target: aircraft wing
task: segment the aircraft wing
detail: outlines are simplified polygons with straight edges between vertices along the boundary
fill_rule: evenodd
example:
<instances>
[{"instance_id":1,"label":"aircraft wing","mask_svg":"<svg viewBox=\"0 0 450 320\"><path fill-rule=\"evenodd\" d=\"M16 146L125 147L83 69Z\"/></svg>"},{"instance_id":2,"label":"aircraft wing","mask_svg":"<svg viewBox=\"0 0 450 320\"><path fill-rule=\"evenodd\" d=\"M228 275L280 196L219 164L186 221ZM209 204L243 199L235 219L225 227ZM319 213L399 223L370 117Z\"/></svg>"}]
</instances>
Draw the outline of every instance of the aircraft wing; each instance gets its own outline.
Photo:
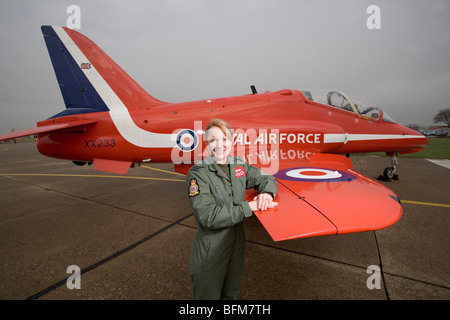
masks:
<instances>
[{"instance_id":1,"label":"aircraft wing","mask_svg":"<svg viewBox=\"0 0 450 320\"><path fill-rule=\"evenodd\" d=\"M16 131L5 134L0 135L0 141L12 139L36 134L49 132L61 130L78 126L95 123L98 120L76 120L78 121L73 121L61 123L53 124L26 129L24 130Z\"/></svg>"},{"instance_id":2,"label":"aircraft wing","mask_svg":"<svg viewBox=\"0 0 450 320\"><path fill-rule=\"evenodd\" d=\"M339 155L321 154L314 154L309 161L302 162L296 161L283 161L280 165L280 170L274 174L279 183L275 201L279 202L278 206L263 212L257 210L255 214L268 232L274 241L325 235L332 235L377 230L390 226L400 219L402 212L402 207L399 199L391 190L353 170L352 162L347 158ZM247 200L252 201L257 192L248 190L246 196Z\"/></svg>"}]
</instances>

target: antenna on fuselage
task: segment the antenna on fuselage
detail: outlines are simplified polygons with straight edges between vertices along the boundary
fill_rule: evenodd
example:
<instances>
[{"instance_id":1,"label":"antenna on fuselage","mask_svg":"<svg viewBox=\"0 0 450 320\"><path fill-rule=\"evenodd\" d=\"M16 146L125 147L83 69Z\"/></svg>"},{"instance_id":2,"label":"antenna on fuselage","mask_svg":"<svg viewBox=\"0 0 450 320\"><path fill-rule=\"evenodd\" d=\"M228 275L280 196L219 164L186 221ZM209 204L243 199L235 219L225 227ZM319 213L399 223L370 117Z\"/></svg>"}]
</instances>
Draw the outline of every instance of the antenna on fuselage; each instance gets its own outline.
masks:
<instances>
[{"instance_id":1,"label":"antenna on fuselage","mask_svg":"<svg viewBox=\"0 0 450 320\"><path fill-rule=\"evenodd\" d=\"M256 94L257 92L256 87L253 85L249 86L251 87L252 93L252 94Z\"/></svg>"}]
</instances>

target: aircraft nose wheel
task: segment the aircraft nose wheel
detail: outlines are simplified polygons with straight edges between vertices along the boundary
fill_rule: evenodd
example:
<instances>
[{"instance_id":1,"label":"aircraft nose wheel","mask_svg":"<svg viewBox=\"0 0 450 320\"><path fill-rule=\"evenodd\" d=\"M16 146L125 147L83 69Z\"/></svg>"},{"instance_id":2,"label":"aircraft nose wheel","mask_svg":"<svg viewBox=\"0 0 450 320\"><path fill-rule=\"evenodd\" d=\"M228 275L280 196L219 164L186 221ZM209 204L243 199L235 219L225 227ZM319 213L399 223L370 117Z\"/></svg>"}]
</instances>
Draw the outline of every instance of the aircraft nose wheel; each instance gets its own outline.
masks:
<instances>
[{"instance_id":1,"label":"aircraft nose wheel","mask_svg":"<svg viewBox=\"0 0 450 320\"><path fill-rule=\"evenodd\" d=\"M384 170L383 175L380 176L379 179L384 181L397 180L398 180L398 176L399 175L395 174L396 168L392 167L388 167Z\"/></svg>"},{"instance_id":2,"label":"aircraft nose wheel","mask_svg":"<svg viewBox=\"0 0 450 320\"><path fill-rule=\"evenodd\" d=\"M398 152L395 152L393 156L391 156L391 162L392 166L391 167L387 167L384 171L382 176L381 174L378 178L379 180L386 181L399 180L399 178L397 174L395 174L398 165L398 161L397 158Z\"/></svg>"}]
</instances>

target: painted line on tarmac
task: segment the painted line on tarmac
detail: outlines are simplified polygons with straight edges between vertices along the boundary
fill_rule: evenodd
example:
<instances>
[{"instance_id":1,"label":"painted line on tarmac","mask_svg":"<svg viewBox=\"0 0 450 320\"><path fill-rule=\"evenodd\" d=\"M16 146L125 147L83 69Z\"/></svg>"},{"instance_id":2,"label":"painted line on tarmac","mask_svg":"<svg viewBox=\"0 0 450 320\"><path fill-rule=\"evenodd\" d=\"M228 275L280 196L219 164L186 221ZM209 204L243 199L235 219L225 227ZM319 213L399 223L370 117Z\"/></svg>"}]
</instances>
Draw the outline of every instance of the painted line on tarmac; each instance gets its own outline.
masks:
<instances>
[{"instance_id":1,"label":"painted line on tarmac","mask_svg":"<svg viewBox=\"0 0 450 320\"><path fill-rule=\"evenodd\" d=\"M41 176L46 177L44 176L53 177L75 177L98 178L105 178L126 179L149 180L180 182L185 182L185 179L180 179L158 178L150 177L128 176L122 176L100 175L93 175L71 174L38 174L16 173L0 173L0 176ZM415 201L407 200L401 200L402 203L407 203L412 204L432 206L445 207L450 208L450 204L444 204L424 202ZM174 172L164 170L160 169L156 169L154 170L165 172L178 174L184 176L184 175Z\"/></svg>"},{"instance_id":2,"label":"painted line on tarmac","mask_svg":"<svg viewBox=\"0 0 450 320\"><path fill-rule=\"evenodd\" d=\"M425 159L428 160L428 161L438 165L444 167L448 169L450 169L450 159Z\"/></svg>"},{"instance_id":3,"label":"painted line on tarmac","mask_svg":"<svg viewBox=\"0 0 450 320\"><path fill-rule=\"evenodd\" d=\"M142 165L141 166L142 168L149 169L162 172L172 174L178 175L186 177L186 175L176 172L164 170L162 169L155 168Z\"/></svg>"},{"instance_id":4,"label":"painted line on tarmac","mask_svg":"<svg viewBox=\"0 0 450 320\"><path fill-rule=\"evenodd\" d=\"M427 202L412 201L408 200L401 200L401 203L417 204L420 205L435 206L442 207L446 207L450 208L450 205L446 204L431 203Z\"/></svg>"},{"instance_id":5,"label":"painted line on tarmac","mask_svg":"<svg viewBox=\"0 0 450 320\"><path fill-rule=\"evenodd\" d=\"M98 178L104 178L127 179L150 180L166 181L183 182L185 182L185 179L181 180L182 179L157 178L151 177L146 177L126 176L122 176L100 175L93 175L71 174L40 174L34 173L30 174L24 173L0 173L0 176L27 176L60 177L75 177Z\"/></svg>"}]
</instances>

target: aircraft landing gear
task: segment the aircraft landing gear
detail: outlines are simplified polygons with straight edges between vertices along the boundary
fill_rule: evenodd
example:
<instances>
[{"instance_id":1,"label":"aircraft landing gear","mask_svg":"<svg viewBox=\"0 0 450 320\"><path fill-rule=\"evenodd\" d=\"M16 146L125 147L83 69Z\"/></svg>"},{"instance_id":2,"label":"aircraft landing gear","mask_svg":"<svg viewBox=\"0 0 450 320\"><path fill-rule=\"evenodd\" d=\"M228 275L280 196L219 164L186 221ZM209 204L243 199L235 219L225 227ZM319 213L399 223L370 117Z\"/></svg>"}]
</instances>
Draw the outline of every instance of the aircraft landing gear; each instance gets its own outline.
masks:
<instances>
[{"instance_id":1,"label":"aircraft landing gear","mask_svg":"<svg viewBox=\"0 0 450 320\"><path fill-rule=\"evenodd\" d=\"M398 180L399 179L397 174L395 174L398 165L398 161L397 157L399 154L399 152L394 152L392 156L391 157L391 167L387 167L384 171L382 176L381 174L378 178L379 180L386 181Z\"/></svg>"},{"instance_id":2,"label":"aircraft landing gear","mask_svg":"<svg viewBox=\"0 0 450 320\"><path fill-rule=\"evenodd\" d=\"M72 161L75 165L79 166L83 166L87 163L89 165L93 164L91 163L93 162L79 161Z\"/></svg>"}]
</instances>

